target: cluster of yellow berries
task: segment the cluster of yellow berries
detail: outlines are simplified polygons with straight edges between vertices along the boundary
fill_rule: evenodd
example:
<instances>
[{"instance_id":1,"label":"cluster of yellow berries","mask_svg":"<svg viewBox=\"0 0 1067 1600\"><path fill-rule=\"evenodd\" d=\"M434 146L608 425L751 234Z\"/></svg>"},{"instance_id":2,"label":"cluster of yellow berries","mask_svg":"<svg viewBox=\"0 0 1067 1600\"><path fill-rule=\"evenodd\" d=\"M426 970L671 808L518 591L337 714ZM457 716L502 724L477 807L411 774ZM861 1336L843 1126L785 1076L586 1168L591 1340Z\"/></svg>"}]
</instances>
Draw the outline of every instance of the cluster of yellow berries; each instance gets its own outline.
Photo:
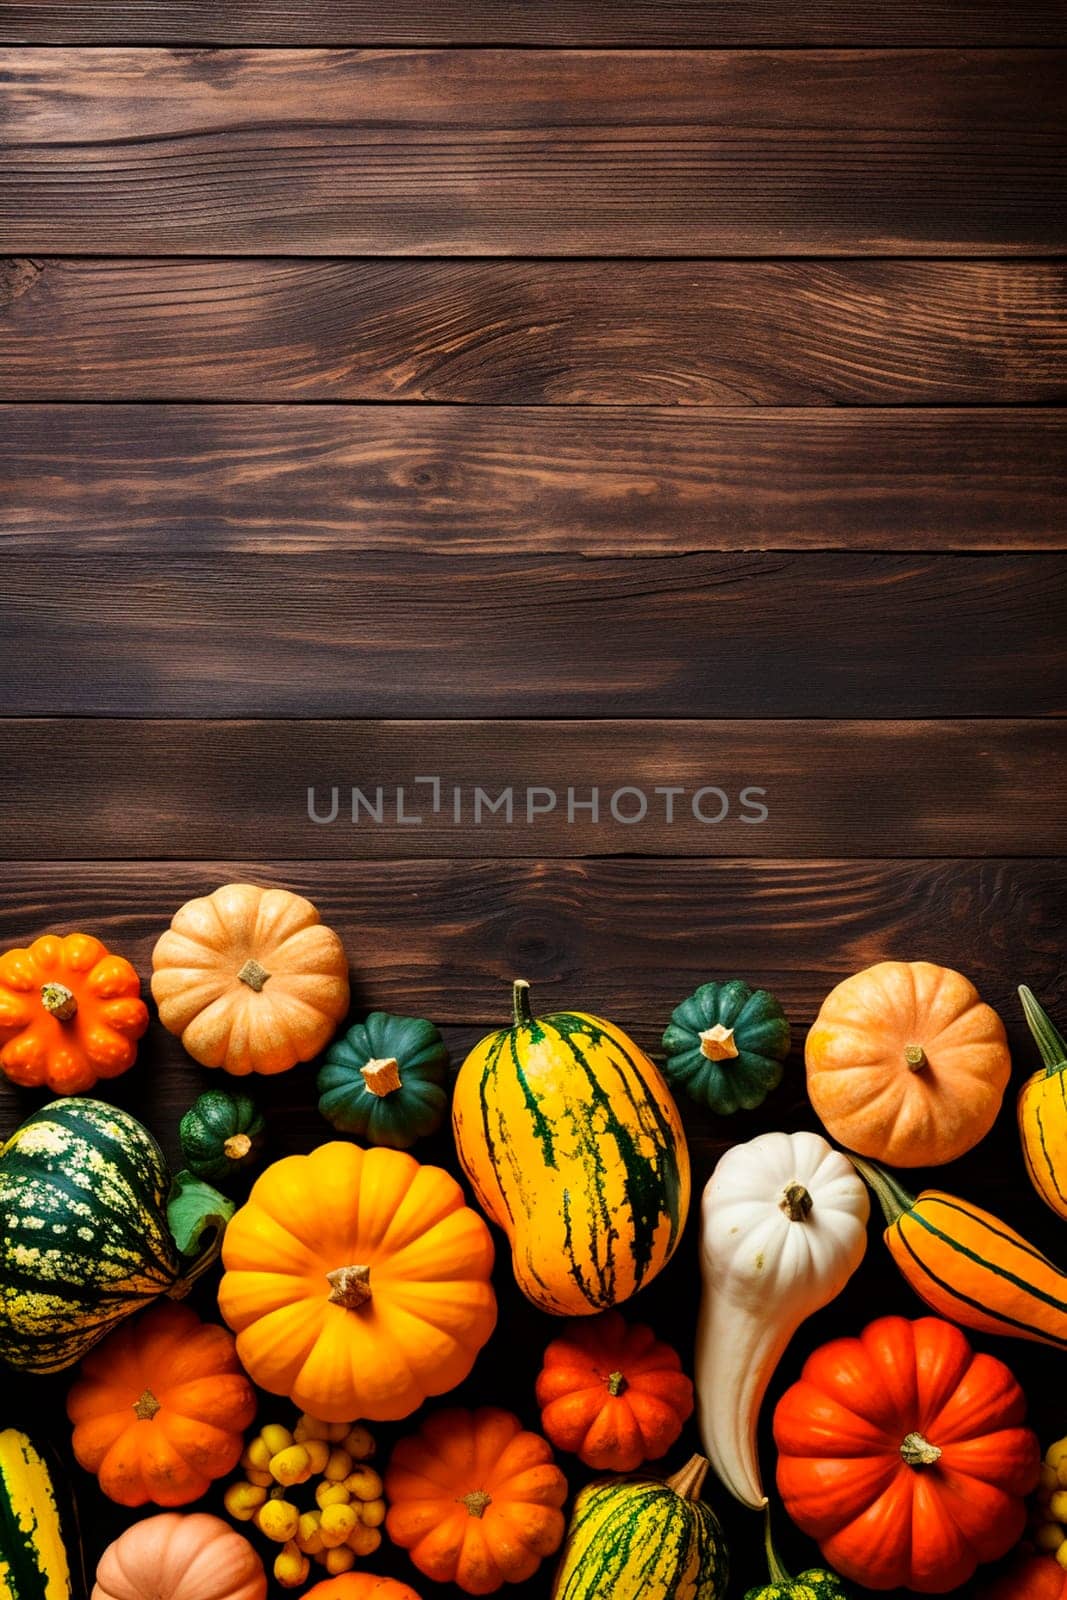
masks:
<instances>
[{"instance_id":1,"label":"cluster of yellow berries","mask_svg":"<svg viewBox=\"0 0 1067 1600\"><path fill-rule=\"evenodd\" d=\"M253 1523L268 1538L282 1546L273 1567L275 1580L285 1588L296 1588L307 1582L312 1559L321 1564L331 1576L341 1575L378 1548L386 1510L381 1476L366 1463L376 1450L373 1437L362 1425L326 1423L303 1413L292 1430L277 1424L267 1424L247 1445L240 1463L246 1477L228 1487L224 1498L227 1511L235 1520ZM314 1481L314 1508L303 1510L289 1498L288 1491Z\"/></svg>"},{"instance_id":2,"label":"cluster of yellow berries","mask_svg":"<svg viewBox=\"0 0 1067 1600\"><path fill-rule=\"evenodd\" d=\"M1067 1437L1052 1444L1046 1452L1037 1494L1037 1514L1031 1537L1038 1550L1054 1556L1062 1568L1067 1569Z\"/></svg>"}]
</instances>

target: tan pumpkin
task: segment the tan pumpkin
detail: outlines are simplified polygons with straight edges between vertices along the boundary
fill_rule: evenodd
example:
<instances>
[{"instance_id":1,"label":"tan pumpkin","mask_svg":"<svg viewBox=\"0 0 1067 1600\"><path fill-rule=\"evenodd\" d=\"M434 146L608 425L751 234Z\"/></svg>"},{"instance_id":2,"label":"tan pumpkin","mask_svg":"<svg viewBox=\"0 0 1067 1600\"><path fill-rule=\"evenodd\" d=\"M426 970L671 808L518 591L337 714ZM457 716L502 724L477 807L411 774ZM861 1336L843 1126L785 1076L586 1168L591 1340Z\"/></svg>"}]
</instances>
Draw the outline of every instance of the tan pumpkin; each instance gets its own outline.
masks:
<instances>
[{"instance_id":1,"label":"tan pumpkin","mask_svg":"<svg viewBox=\"0 0 1067 1600\"><path fill-rule=\"evenodd\" d=\"M1003 1023L966 977L951 969L924 962L893 962L881 962L841 982L828 996L808 1037L805 1051L809 1098L830 1136L856 1153L899 1167L934 1166L950 1162L975 1146L994 1124L1012 1069Z\"/></svg>"},{"instance_id":2,"label":"tan pumpkin","mask_svg":"<svg viewBox=\"0 0 1067 1600\"><path fill-rule=\"evenodd\" d=\"M92 1600L267 1600L267 1582L262 1562L250 1543L221 1519L207 1514L179 1515L171 1512L135 1523L106 1549L98 1565Z\"/></svg>"},{"instance_id":3,"label":"tan pumpkin","mask_svg":"<svg viewBox=\"0 0 1067 1600\"><path fill-rule=\"evenodd\" d=\"M306 899L283 889L232 883L182 906L153 952L152 992L165 1028L180 1036L185 1049L199 1063L238 1075L280 1073L321 1053L347 1011L350 1000L347 961L340 937L322 924L316 908Z\"/></svg>"}]
</instances>

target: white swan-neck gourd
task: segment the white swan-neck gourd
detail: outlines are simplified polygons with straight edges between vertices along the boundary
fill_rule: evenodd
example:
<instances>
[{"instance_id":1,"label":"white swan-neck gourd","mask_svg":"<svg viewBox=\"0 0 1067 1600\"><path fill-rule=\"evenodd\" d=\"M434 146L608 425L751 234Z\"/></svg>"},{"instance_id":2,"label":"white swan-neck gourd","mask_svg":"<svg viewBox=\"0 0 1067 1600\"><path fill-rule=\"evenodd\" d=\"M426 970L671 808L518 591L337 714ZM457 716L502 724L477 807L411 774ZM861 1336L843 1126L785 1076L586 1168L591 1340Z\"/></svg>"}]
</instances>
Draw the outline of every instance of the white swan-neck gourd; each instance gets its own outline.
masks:
<instances>
[{"instance_id":1,"label":"white swan-neck gourd","mask_svg":"<svg viewBox=\"0 0 1067 1600\"><path fill-rule=\"evenodd\" d=\"M835 1298L858 1267L866 1250L869 1201L866 1188L849 1160L814 1132L766 1133L725 1153L703 1192L701 1252L703 1287L695 1366L699 1426L706 1452L723 1485L742 1503L756 1510L765 1505L756 1444L759 1411L771 1378L793 1334L804 1320Z\"/></svg>"}]
</instances>

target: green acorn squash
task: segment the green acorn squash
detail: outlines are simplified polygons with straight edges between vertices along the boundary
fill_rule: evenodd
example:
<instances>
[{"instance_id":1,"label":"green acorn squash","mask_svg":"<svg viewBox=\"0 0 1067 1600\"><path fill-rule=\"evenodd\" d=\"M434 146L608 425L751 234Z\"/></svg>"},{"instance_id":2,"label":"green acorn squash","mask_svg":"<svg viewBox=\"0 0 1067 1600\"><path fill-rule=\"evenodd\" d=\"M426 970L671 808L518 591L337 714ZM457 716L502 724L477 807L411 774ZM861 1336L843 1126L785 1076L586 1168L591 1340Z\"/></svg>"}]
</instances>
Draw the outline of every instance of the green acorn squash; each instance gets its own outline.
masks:
<instances>
[{"instance_id":1,"label":"green acorn squash","mask_svg":"<svg viewBox=\"0 0 1067 1600\"><path fill-rule=\"evenodd\" d=\"M257 1104L246 1095L219 1090L209 1090L202 1094L182 1117L179 1130L183 1157L190 1172L213 1183L225 1182L230 1175L254 1163L264 1143L265 1119Z\"/></svg>"},{"instance_id":2,"label":"green acorn squash","mask_svg":"<svg viewBox=\"0 0 1067 1600\"><path fill-rule=\"evenodd\" d=\"M366 1143L398 1149L409 1149L417 1140L439 1129L448 1105L447 1083L449 1056L439 1030L427 1020L373 1011L364 1021L355 1025L328 1049L317 1079L320 1112L336 1130L352 1135Z\"/></svg>"},{"instance_id":3,"label":"green acorn squash","mask_svg":"<svg viewBox=\"0 0 1067 1600\"><path fill-rule=\"evenodd\" d=\"M630 1477L593 1480L577 1497L553 1592L553 1600L724 1600L728 1583L728 1558L722 1530L712 1509L699 1499L708 1466L707 1459L695 1455L685 1467L667 1481Z\"/></svg>"},{"instance_id":4,"label":"green acorn squash","mask_svg":"<svg viewBox=\"0 0 1067 1600\"><path fill-rule=\"evenodd\" d=\"M743 981L735 979L723 983L711 982L701 986L675 1009L662 1041L666 1053L665 1074L673 1088L684 1087L692 1099L722 1116L756 1108L780 1082L791 1042L790 1027L780 1003L767 990L753 990Z\"/></svg>"},{"instance_id":5,"label":"green acorn squash","mask_svg":"<svg viewBox=\"0 0 1067 1600\"><path fill-rule=\"evenodd\" d=\"M48 1465L28 1437L14 1428L0 1430L0 1600L67 1600L83 1592L76 1529L68 1528Z\"/></svg>"},{"instance_id":6,"label":"green acorn squash","mask_svg":"<svg viewBox=\"0 0 1067 1600\"><path fill-rule=\"evenodd\" d=\"M166 1213L172 1184L162 1153L152 1135L130 1114L103 1102L81 1097L55 1100L26 1120L0 1149L0 1215L6 1223L0 1241L0 1355L14 1366L41 1374L68 1368L119 1322L162 1294L180 1297L217 1254L223 1226L234 1206L204 1184L184 1182L175 1189L174 1223L182 1235L178 1246ZM180 1255L200 1252L205 1229L215 1229L214 1241L184 1271Z\"/></svg>"}]
</instances>

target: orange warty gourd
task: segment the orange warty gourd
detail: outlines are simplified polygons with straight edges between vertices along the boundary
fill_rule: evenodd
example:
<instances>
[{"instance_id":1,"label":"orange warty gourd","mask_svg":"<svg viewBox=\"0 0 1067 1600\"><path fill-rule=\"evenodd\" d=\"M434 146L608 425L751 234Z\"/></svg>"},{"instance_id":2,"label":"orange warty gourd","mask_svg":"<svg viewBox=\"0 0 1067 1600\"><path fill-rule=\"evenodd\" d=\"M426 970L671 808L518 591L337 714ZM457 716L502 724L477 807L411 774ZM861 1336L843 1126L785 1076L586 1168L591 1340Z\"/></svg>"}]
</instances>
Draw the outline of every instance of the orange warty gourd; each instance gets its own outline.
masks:
<instances>
[{"instance_id":1,"label":"orange warty gourd","mask_svg":"<svg viewBox=\"0 0 1067 1600\"><path fill-rule=\"evenodd\" d=\"M67 1397L67 1413L74 1426L72 1444L79 1465L97 1476L103 1493L121 1505L137 1506L150 1502L165 1506L185 1505L205 1495L212 1481L232 1471L241 1456L244 1432L256 1414L256 1395L238 1361L233 1336L223 1327L203 1323L187 1305L161 1301L133 1321L125 1323L83 1359L78 1376Z\"/></svg>"},{"instance_id":2,"label":"orange warty gourd","mask_svg":"<svg viewBox=\"0 0 1067 1600\"><path fill-rule=\"evenodd\" d=\"M541 1436L524 1431L517 1416L488 1406L472 1412L456 1408L433 1414L417 1434L398 1442L384 1480L389 1507L385 1526L391 1539L409 1552L415 1567L436 1582L453 1583L470 1595L492 1594L505 1583L525 1581L560 1547L566 1527L562 1509L568 1493L567 1480L553 1461L551 1448Z\"/></svg>"},{"instance_id":3,"label":"orange warty gourd","mask_svg":"<svg viewBox=\"0 0 1067 1600\"><path fill-rule=\"evenodd\" d=\"M829 1135L850 1149L901 1168L948 1164L977 1144L993 1125L1010 1076L1011 1062L1003 1023L966 978L951 969L923 962L910 963L882 962L843 981L828 996L808 1037L805 1052L809 1098Z\"/></svg>"},{"instance_id":4,"label":"orange warty gourd","mask_svg":"<svg viewBox=\"0 0 1067 1600\"><path fill-rule=\"evenodd\" d=\"M421 1600L420 1596L407 1584L391 1578L353 1572L320 1582L305 1593L303 1600Z\"/></svg>"},{"instance_id":5,"label":"orange warty gourd","mask_svg":"<svg viewBox=\"0 0 1067 1600\"><path fill-rule=\"evenodd\" d=\"M907 1320L893 1315L874 1322L857 1338L840 1338L822 1346L806 1362L800 1379L779 1401L774 1420L779 1494L795 1523L818 1542L825 1560L840 1576L876 1590L906 1587L921 1593L946 1593L970 1581L979 1563L997 1561L1018 1543L1027 1522L1026 1496L1039 1481L1040 1451L1036 1436L1024 1426L1025 1396L1008 1368L989 1354L975 1354L959 1329L935 1317Z\"/></svg>"},{"instance_id":6,"label":"orange warty gourd","mask_svg":"<svg viewBox=\"0 0 1067 1600\"><path fill-rule=\"evenodd\" d=\"M81 932L64 936L44 935L25 949L11 949L0 955L0 1068L13 1083L30 1088L45 1087L60 1095L84 1094L100 1079L112 1079L129 1069L136 1059L137 1043L148 1027L149 1014L140 996L140 980L129 961L108 951L99 939Z\"/></svg>"},{"instance_id":7,"label":"orange warty gourd","mask_svg":"<svg viewBox=\"0 0 1067 1600\"><path fill-rule=\"evenodd\" d=\"M324 925L311 902L284 889L232 883L182 906L154 948L152 990L164 1027L180 1036L185 1049L198 1063L237 1075L279 1073L318 1054L329 1041L350 1005L347 960L339 936Z\"/></svg>"},{"instance_id":8,"label":"orange warty gourd","mask_svg":"<svg viewBox=\"0 0 1067 1600\"><path fill-rule=\"evenodd\" d=\"M105 1550L98 1566L91 1600L267 1600L267 1582L262 1563L249 1541L216 1516L201 1514L183 1515L169 1513L135 1523Z\"/></svg>"},{"instance_id":9,"label":"orange warty gourd","mask_svg":"<svg viewBox=\"0 0 1067 1600\"><path fill-rule=\"evenodd\" d=\"M467 1376L496 1322L496 1301L490 1281L494 1251L487 1224L466 1205L460 1186L448 1173L384 1146L369 1150L334 1141L305 1156L291 1156L266 1169L227 1228L223 1246L224 1275L219 1292L220 1312L237 1334L237 1355L254 1381L272 1393L288 1396L302 1410L325 1421L394 1420L410 1415L427 1397L447 1393Z\"/></svg>"},{"instance_id":10,"label":"orange warty gourd","mask_svg":"<svg viewBox=\"0 0 1067 1600\"><path fill-rule=\"evenodd\" d=\"M640 1324L628 1325L620 1313L613 1311L594 1318L571 1321L563 1335L548 1345L535 1388L544 1432L556 1447L576 1454L588 1466L598 1471L631 1472L645 1461L660 1459L675 1443L694 1408L693 1383L683 1372L677 1352L657 1339L650 1328Z\"/></svg>"}]
</instances>

